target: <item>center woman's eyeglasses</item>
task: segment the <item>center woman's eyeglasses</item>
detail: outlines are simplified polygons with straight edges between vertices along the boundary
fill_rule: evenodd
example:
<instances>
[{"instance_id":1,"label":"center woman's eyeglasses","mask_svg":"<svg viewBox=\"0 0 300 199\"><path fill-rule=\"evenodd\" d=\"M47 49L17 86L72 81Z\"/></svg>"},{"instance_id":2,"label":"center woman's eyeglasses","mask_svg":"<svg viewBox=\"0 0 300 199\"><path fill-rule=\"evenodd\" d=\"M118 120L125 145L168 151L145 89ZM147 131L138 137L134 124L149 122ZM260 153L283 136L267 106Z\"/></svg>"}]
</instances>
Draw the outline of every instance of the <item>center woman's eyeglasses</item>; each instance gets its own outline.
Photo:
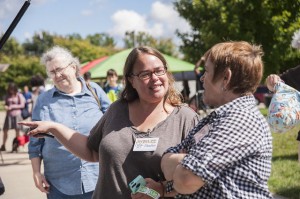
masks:
<instances>
[{"instance_id":1,"label":"center woman's eyeglasses","mask_svg":"<svg viewBox=\"0 0 300 199\"><path fill-rule=\"evenodd\" d=\"M168 68L164 67L162 68L158 68L153 71L154 72L150 71L143 71L137 74L133 74L132 72L131 76L136 76L140 79L143 80L147 80L151 78L154 73L157 76L161 76L165 74L166 74L166 69Z\"/></svg>"}]
</instances>

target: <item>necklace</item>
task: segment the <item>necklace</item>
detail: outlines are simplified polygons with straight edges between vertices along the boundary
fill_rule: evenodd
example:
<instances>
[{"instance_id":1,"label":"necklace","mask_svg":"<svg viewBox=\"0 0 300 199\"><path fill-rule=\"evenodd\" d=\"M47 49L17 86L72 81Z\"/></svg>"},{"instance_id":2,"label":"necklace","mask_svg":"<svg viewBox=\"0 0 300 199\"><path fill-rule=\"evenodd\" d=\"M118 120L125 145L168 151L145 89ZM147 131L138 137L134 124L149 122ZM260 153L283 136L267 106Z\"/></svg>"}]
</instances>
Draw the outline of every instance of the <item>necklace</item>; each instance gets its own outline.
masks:
<instances>
[{"instance_id":1,"label":"necklace","mask_svg":"<svg viewBox=\"0 0 300 199\"><path fill-rule=\"evenodd\" d=\"M137 138L143 138L150 137L151 131L152 130L148 129L147 132L141 132L136 129L133 127L132 128L132 133L134 140Z\"/></svg>"}]
</instances>

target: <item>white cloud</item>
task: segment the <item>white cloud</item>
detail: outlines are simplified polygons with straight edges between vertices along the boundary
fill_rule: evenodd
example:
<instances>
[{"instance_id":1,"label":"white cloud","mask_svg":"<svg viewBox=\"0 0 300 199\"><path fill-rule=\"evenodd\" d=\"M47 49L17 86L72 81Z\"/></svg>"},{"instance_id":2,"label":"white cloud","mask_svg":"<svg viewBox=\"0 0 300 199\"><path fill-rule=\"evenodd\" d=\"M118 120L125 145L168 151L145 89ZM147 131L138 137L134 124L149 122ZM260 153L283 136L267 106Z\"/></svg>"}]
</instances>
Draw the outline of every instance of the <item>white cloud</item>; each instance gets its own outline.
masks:
<instances>
[{"instance_id":1,"label":"white cloud","mask_svg":"<svg viewBox=\"0 0 300 199\"><path fill-rule=\"evenodd\" d=\"M152 4L151 15L152 15L154 19L161 21L168 21L173 17L177 18L177 14L175 10L171 7L173 6L171 5L164 4L158 1L157 1Z\"/></svg>"},{"instance_id":2,"label":"white cloud","mask_svg":"<svg viewBox=\"0 0 300 199\"><path fill-rule=\"evenodd\" d=\"M146 17L141 15L140 15L134 11L124 10L120 10L116 12L111 17L114 24L114 25L111 31L110 30L110 34L114 35L118 37L123 37L126 31L133 31L131 30L140 31L147 31L148 28L147 27Z\"/></svg>"},{"instance_id":3,"label":"white cloud","mask_svg":"<svg viewBox=\"0 0 300 199\"><path fill-rule=\"evenodd\" d=\"M24 0L0 0L0 31L4 31L3 28L4 24L1 21L5 21L6 20L10 22L8 23L12 22L15 17L25 2ZM47 1L52 1L50 0L33 0L29 3L40 4L44 3ZM6 24L7 26L10 24Z\"/></svg>"},{"instance_id":4,"label":"white cloud","mask_svg":"<svg viewBox=\"0 0 300 199\"><path fill-rule=\"evenodd\" d=\"M82 10L81 13L82 16L90 16L94 13L93 12L92 10L84 9L86 10Z\"/></svg>"},{"instance_id":5,"label":"white cloud","mask_svg":"<svg viewBox=\"0 0 300 199\"><path fill-rule=\"evenodd\" d=\"M187 32L191 31L191 27L190 26L185 19L181 18L178 13L174 9L172 4L164 4L158 1L157 1L152 4L151 15L154 21L159 21L164 24L165 35L168 35L172 38L175 33L176 29L187 31Z\"/></svg>"},{"instance_id":6,"label":"white cloud","mask_svg":"<svg viewBox=\"0 0 300 199\"><path fill-rule=\"evenodd\" d=\"M3 19L8 18L12 16L15 16L21 8L25 2L25 0L1 0L0 3L0 20ZM42 4L48 1L54 1L52 0L31 0L30 3L35 5Z\"/></svg>"},{"instance_id":7,"label":"white cloud","mask_svg":"<svg viewBox=\"0 0 300 199\"><path fill-rule=\"evenodd\" d=\"M0 0L0 34L4 33L8 28L26 1L24 0ZM54 0L31 0L30 2L30 6L35 5L40 5L47 2L48 1L56 1ZM22 34L25 38L29 38L33 36L28 32L26 32Z\"/></svg>"},{"instance_id":8,"label":"white cloud","mask_svg":"<svg viewBox=\"0 0 300 199\"><path fill-rule=\"evenodd\" d=\"M21 0L1 0L0 3L0 19L3 19L11 16L14 12L15 10L16 12L17 14L17 10L21 8L22 4L23 3L19 1Z\"/></svg>"},{"instance_id":9,"label":"white cloud","mask_svg":"<svg viewBox=\"0 0 300 199\"><path fill-rule=\"evenodd\" d=\"M25 32L24 35L25 39L31 39L33 36L34 35L29 32Z\"/></svg>"},{"instance_id":10,"label":"white cloud","mask_svg":"<svg viewBox=\"0 0 300 199\"><path fill-rule=\"evenodd\" d=\"M144 31L157 38L160 37L168 38L172 38L176 40L175 30L178 29L183 30L190 31L191 29L188 23L183 19L179 17L178 13L174 10L173 5L169 3L165 4L159 1L157 1L152 4L151 9L150 15L141 15L135 11L125 10L118 10L112 15L113 27L108 33L112 35L119 39L124 37L126 31ZM178 43L177 41L174 42Z\"/></svg>"}]
</instances>

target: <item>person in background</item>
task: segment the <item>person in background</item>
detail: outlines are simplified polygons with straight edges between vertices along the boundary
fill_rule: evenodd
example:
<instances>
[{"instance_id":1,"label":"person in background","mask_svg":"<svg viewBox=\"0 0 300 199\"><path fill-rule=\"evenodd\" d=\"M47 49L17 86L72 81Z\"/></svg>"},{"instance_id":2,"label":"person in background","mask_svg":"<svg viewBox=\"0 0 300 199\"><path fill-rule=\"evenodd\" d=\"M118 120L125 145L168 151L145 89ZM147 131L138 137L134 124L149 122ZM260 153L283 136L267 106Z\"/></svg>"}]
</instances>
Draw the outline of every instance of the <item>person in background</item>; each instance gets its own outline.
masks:
<instances>
[{"instance_id":1,"label":"person in background","mask_svg":"<svg viewBox=\"0 0 300 199\"><path fill-rule=\"evenodd\" d=\"M199 122L196 126L189 134L179 145L169 148L163 156L161 164L162 170L168 182L167 193L173 189L180 193L179 197L192 199L202 198L273 198L268 189L267 183L271 170L272 148L272 138L270 130L266 120L257 108L253 94L261 81L263 73L262 51L260 46L252 45L243 41L238 42L229 42L219 43L215 45L205 53L205 72L202 78L204 89L204 103L217 108L213 112Z\"/></svg>"},{"instance_id":2,"label":"person in background","mask_svg":"<svg viewBox=\"0 0 300 199\"><path fill-rule=\"evenodd\" d=\"M160 193L161 197L169 197L174 195L174 193L164 194L165 184L160 166L161 157L163 152L168 148L180 142L191 128L198 122L199 117L192 109L182 104L180 93L174 88L174 79L172 75L168 70L166 61L162 54L153 48L144 46L135 48L131 51L126 60L123 75L125 79L125 87L121 94L121 98L111 105L109 109L96 125L91 131L89 136L83 135L79 133L80 129L75 130L54 122L21 122L25 125L36 128L28 133L33 136L41 132L50 132L71 151L78 156L88 161L94 162L99 161L101 167L98 181L93 198L96 199L103 199L110 198L115 199L142 198L147 196L141 193L131 194L128 184L139 175L143 176L146 180L148 187ZM138 145L143 140L150 141L154 147L149 149L146 144Z\"/></svg>"},{"instance_id":3,"label":"person in background","mask_svg":"<svg viewBox=\"0 0 300 199\"><path fill-rule=\"evenodd\" d=\"M85 72L83 76L85 81L89 83L91 80L91 74L88 70L86 73Z\"/></svg>"},{"instance_id":4,"label":"person in background","mask_svg":"<svg viewBox=\"0 0 300 199\"><path fill-rule=\"evenodd\" d=\"M266 84L269 90L273 92L275 84L279 81L284 81L284 83L294 88L299 91L300 91L300 77L299 79L300 73L300 65L297 66L289 69L279 75L273 74L269 75L266 79Z\"/></svg>"},{"instance_id":5,"label":"person in background","mask_svg":"<svg viewBox=\"0 0 300 199\"><path fill-rule=\"evenodd\" d=\"M203 82L200 80L202 76L204 73L203 69L205 61L203 55L197 62L195 65L194 71L196 78L196 89L197 91L205 89L203 87Z\"/></svg>"},{"instance_id":6,"label":"person in background","mask_svg":"<svg viewBox=\"0 0 300 199\"><path fill-rule=\"evenodd\" d=\"M57 46L55 46L41 56L41 63L45 65L48 76L53 80L54 86L53 88L40 94L34 106L32 117L32 121L51 121L63 124L76 131L80 131L81 135L87 135L92 128L103 115L104 112L108 109L109 101L104 91L96 83L90 82L92 89L88 89L83 78L79 76L79 70L80 64L78 59L74 57L67 49ZM47 193L47 199L75 199L79 198L84 199L88 199L92 197L98 176L99 168L98 163L90 163L75 156L71 153L56 139L49 137L40 138L36 137L31 137L28 147L28 151L32 166L35 185L42 192ZM41 172L41 164L42 160L44 167L44 176ZM92 92L96 92L98 100L95 98ZM101 104L99 108L98 99Z\"/></svg>"},{"instance_id":7,"label":"person in background","mask_svg":"<svg viewBox=\"0 0 300 199\"><path fill-rule=\"evenodd\" d=\"M25 100L24 96L20 93L18 92L18 88L16 84L14 83L9 83L8 85L6 98L5 99L5 105L4 107L6 111L6 115L3 128L3 142L0 149L2 151L6 151L6 147L5 147L7 139L8 134L8 130L13 129L15 129L16 135L13 142L13 147L12 151L18 152L17 151L17 147L15 144L17 141L18 136L19 138L21 126L17 124L19 123L18 122L22 121L23 119L21 115L21 111L25 106L26 101Z\"/></svg>"},{"instance_id":8,"label":"person in background","mask_svg":"<svg viewBox=\"0 0 300 199\"><path fill-rule=\"evenodd\" d=\"M115 102L118 98L119 100L119 95L123 87L121 83L120 85L118 82L118 76L115 70L113 69L109 69L107 72L107 81L105 85L104 86L104 90L107 94L111 102Z\"/></svg>"},{"instance_id":9,"label":"person in background","mask_svg":"<svg viewBox=\"0 0 300 199\"><path fill-rule=\"evenodd\" d=\"M275 86L277 82L282 81L286 84L294 88L300 92L300 65L296 66L296 67L289 69L281 74L279 75L273 74L269 75L266 79L266 84L268 88L271 92L274 92L274 86ZM298 161L300 164L300 131L298 131L298 135L296 139L299 142L298 147Z\"/></svg>"},{"instance_id":10,"label":"person in background","mask_svg":"<svg viewBox=\"0 0 300 199\"><path fill-rule=\"evenodd\" d=\"M29 90L28 86L26 84L24 87L23 93L22 93L26 101L25 106L25 110L26 108L31 115L31 110L32 98L32 94Z\"/></svg>"},{"instance_id":11,"label":"person in background","mask_svg":"<svg viewBox=\"0 0 300 199\"><path fill-rule=\"evenodd\" d=\"M188 82L188 80L183 80L182 83L183 88L181 92L181 93L183 97L183 102L188 103L189 101L190 90Z\"/></svg>"},{"instance_id":12,"label":"person in background","mask_svg":"<svg viewBox=\"0 0 300 199\"><path fill-rule=\"evenodd\" d=\"M37 74L39 75L35 75L31 77L30 83L32 87L32 111L34 107L34 106L36 103L38 96L45 91L45 86L44 79L41 75Z\"/></svg>"}]
</instances>

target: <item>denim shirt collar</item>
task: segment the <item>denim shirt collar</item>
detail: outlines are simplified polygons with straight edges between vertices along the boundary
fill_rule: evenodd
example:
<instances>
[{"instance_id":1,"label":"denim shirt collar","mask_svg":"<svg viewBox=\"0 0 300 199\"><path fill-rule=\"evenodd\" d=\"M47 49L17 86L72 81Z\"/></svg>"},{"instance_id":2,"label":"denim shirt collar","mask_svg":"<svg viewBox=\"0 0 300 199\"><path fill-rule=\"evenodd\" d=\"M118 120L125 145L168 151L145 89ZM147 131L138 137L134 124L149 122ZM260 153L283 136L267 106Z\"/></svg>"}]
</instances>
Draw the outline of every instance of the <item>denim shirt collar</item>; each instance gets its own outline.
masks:
<instances>
[{"instance_id":1,"label":"denim shirt collar","mask_svg":"<svg viewBox=\"0 0 300 199\"><path fill-rule=\"evenodd\" d=\"M90 92L88 88L87 87L85 80L81 77L77 77L77 80L79 80L83 86L82 85L82 89L80 93L76 94L77 95L89 95L93 97ZM59 94L67 95L65 93L61 91L57 88L54 86L52 90L49 92L51 92L51 96L54 97L58 95Z\"/></svg>"}]
</instances>

